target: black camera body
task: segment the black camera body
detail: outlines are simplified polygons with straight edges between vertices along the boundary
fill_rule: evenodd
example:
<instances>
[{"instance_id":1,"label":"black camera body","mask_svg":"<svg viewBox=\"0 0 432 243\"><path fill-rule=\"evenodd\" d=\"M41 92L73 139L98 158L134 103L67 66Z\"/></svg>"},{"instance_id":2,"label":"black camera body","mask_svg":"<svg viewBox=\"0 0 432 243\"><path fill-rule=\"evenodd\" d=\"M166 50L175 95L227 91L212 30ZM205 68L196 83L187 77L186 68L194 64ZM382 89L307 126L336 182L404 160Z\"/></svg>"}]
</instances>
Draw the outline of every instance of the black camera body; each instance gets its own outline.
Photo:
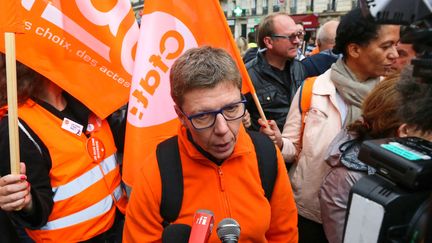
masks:
<instances>
[{"instance_id":1,"label":"black camera body","mask_svg":"<svg viewBox=\"0 0 432 243\"><path fill-rule=\"evenodd\" d=\"M365 141L362 145L359 154L359 159L378 170L376 174L363 177L354 185L350 193L349 205L343 242L418 242L423 235L423 227L425 223L429 203L428 199L431 193L432 185L432 143L419 138L410 137L408 138L391 138Z\"/></svg>"},{"instance_id":2,"label":"black camera body","mask_svg":"<svg viewBox=\"0 0 432 243\"><path fill-rule=\"evenodd\" d=\"M363 161L377 170L377 173L406 188L411 190L424 189L432 189L432 143L417 137L407 137L405 138L395 138L372 140L364 141L359 154L359 159Z\"/></svg>"}]
</instances>

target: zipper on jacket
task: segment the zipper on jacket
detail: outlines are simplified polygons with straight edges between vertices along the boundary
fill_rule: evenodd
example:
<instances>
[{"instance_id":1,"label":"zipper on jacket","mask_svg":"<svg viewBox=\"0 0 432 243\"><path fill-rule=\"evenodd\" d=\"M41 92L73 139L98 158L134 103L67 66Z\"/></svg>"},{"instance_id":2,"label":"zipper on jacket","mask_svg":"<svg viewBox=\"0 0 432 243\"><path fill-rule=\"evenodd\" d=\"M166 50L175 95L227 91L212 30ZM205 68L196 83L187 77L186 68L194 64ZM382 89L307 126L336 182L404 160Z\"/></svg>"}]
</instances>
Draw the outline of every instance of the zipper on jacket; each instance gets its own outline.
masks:
<instances>
[{"instance_id":1,"label":"zipper on jacket","mask_svg":"<svg viewBox=\"0 0 432 243\"><path fill-rule=\"evenodd\" d=\"M223 202L223 207L225 211L225 215L227 215L227 217L231 217L231 212L228 201L227 195L225 191L225 186L224 175L222 170L220 166L218 166L218 170L219 180L221 190L221 194Z\"/></svg>"},{"instance_id":2,"label":"zipper on jacket","mask_svg":"<svg viewBox=\"0 0 432 243\"><path fill-rule=\"evenodd\" d=\"M225 191L224 182L223 173L220 166L218 166L218 170L219 180L221 191L223 192Z\"/></svg>"}]
</instances>

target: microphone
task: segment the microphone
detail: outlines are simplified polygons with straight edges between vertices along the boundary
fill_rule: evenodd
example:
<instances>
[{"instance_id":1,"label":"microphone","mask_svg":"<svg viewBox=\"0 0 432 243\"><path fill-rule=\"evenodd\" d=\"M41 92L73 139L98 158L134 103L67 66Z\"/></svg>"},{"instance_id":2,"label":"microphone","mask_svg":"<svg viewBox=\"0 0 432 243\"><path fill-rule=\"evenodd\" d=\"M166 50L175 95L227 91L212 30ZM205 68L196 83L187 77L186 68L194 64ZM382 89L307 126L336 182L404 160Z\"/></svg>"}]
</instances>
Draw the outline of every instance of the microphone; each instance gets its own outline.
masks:
<instances>
[{"instance_id":1,"label":"microphone","mask_svg":"<svg viewBox=\"0 0 432 243\"><path fill-rule=\"evenodd\" d=\"M191 230L191 226L184 224L171 224L164 228L162 235L162 243L170 243L174 242L183 243L188 243Z\"/></svg>"},{"instance_id":2,"label":"microphone","mask_svg":"<svg viewBox=\"0 0 432 243\"><path fill-rule=\"evenodd\" d=\"M224 218L218 225L217 230L217 234L222 243L237 243L240 235L240 230L241 232L240 226L237 221L231 218Z\"/></svg>"},{"instance_id":3,"label":"microphone","mask_svg":"<svg viewBox=\"0 0 432 243\"><path fill-rule=\"evenodd\" d=\"M197 210L195 213L190 236L189 241L189 243L204 243L208 242L214 223L214 215L211 211L207 210Z\"/></svg>"}]
</instances>

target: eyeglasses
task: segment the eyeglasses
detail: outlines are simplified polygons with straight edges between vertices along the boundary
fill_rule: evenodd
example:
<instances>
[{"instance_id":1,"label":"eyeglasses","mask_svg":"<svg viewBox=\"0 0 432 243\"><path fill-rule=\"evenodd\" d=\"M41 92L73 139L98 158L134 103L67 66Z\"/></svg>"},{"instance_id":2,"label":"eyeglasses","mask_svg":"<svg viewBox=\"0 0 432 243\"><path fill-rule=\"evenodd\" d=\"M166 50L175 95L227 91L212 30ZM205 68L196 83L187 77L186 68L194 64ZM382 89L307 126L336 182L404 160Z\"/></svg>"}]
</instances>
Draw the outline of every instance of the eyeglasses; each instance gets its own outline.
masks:
<instances>
[{"instance_id":1,"label":"eyeglasses","mask_svg":"<svg viewBox=\"0 0 432 243\"><path fill-rule=\"evenodd\" d=\"M299 32L291 34L292 35L282 35L272 34L271 37L274 38L280 38L287 39L292 42L296 40L296 38L300 38L299 39L304 37L305 33L306 32L300 31Z\"/></svg>"},{"instance_id":2,"label":"eyeglasses","mask_svg":"<svg viewBox=\"0 0 432 243\"><path fill-rule=\"evenodd\" d=\"M189 119L193 126L197 130L202 130L214 126L216 120L217 114L222 114L222 115L226 121L231 121L239 119L243 117L245 113L246 107L246 101L243 96L243 100L235 103L230 104L218 110L198 113L188 116L182 110L181 112Z\"/></svg>"}]
</instances>

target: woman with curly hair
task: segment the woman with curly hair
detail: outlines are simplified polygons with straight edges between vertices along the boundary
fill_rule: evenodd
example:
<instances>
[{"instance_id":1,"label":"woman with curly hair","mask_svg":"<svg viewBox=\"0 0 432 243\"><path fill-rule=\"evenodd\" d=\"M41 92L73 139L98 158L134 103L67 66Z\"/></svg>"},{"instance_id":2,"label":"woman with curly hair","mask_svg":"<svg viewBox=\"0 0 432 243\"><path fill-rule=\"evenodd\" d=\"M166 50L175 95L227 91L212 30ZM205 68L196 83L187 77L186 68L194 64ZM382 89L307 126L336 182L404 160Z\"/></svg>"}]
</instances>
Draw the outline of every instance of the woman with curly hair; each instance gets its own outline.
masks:
<instances>
[{"instance_id":1,"label":"woman with curly hair","mask_svg":"<svg viewBox=\"0 0 432 243\"><path fill-rule=\"evenodd\" d=\"M364 140L394 137L401 137L414 136L421 137L428 140L432 140L432 129L423 125L432 122L431 117L418 120L416 117L422 116L426 107L431 108L418 93L415 95L419 98L404 102L403 95L399 91L402 87L406 87L406 82L410 74L405 73L399 81L399 76L389 77L378 84L366 98L363 103L362 110L363 115L338 134L329 146L326 161L331 168L329 172L323 181L320 191L320 202L322 219L325 233L329 242L334 243L338 243L342 242L343 232L350 189L359 179L366 175L375 173L375 169L363 163L357 158L361 144ZM416 93L412 88L409 93Z\"/></svg>"}]
</instances>

